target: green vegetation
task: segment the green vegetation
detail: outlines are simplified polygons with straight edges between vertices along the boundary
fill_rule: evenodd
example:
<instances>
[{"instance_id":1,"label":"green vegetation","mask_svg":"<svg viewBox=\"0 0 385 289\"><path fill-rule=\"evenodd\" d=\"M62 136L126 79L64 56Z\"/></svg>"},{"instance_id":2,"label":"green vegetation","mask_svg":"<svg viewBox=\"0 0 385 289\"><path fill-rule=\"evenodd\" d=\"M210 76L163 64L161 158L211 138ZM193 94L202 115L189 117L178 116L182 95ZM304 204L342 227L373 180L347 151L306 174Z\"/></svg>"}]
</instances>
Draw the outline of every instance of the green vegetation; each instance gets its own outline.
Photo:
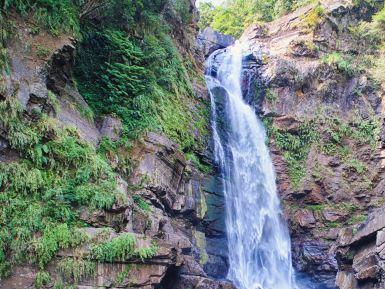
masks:
<instances>
[{"instance_id":1,"label":"green vegetation","mask_svg":"<svg viewBox=\"0 0 385 289\"><path fill-rule=\"evenodd\" d=\"M133 199L135 204L142 210L145 212L151 212L151 208L150 206L141 196L137 195L133 195Z\"/></svg>"},{"instance_id":2,"label":"green vegetation","mask_svg":"<svg viewBox=\"0 0 385 289\"><path fill-rule=\"evenodd\" d=\"M346 162L346 166L348 169L352 169L359 174L363 174L367 169L366 165L360 161L355 159L350 159Z\"/></svg>"},{"instance_id":3,"label":"green vegetation","mask_svg":"<svg viewBox=\"0 0 385 289\"><path fill-rule=\"evenodd\" d=\"M344 120L334 117L317 116L312 120L306 120L302 122L296 130L286 131L281 131L275 126L270 118L264 118L264 124L268 131L269 138L273 139L275 145L281 150L287 166L288 172L293 189L298 189L307 173L306 163L310 149L314 145L324 154L338 157L344 165L345 170L351 170L357 173L361 179L361 183L370 188L371 184L370 177L366 174L369 173L367 165L353 156L357 155L355 151L365 145L369 145L370 150L374 152L378 143L381 129L379 120L374 116L365 119L357 115L353 115L348 120ZM330 173L318 163L312 172L313 179L321 180L326 173Z\"/></svg>"},{"instance_id":4,"label":"green vegetation","mask_svg":"<svg viewBox=\"0 0 385 289\"><path fill-rule=\"evenodd\" d=\"M43 29L55 36L68 32L83 41L79 44L76 72L79 89L94 112L80 110L88 119L105 114L114 114L122 119L125 127L124 131L130 139L136 139L146 131L161 131L179 144L185 152L202 147L201 141L196 139L198 135L203 136L207 134L207 115L205 111L206 104L197 99L192 88L192 82L198 81L195 60L187 51L182 59L174 39L170 37L173 27L166 22L165 18L180 19L187 26L191 20L188 0L158 0L154 1L148 0L133 1L111 0L100 9L99 4L73 0L58 1L50 0L31 1L27 0L7 0L3 5L0 20L2 26L0 52L0 67L7 67L7 42L12 34L12 27L9 15L14 10L28 21L33 31L37 33L39 29ZM40 58L46 58L50 51L39 44L36 48L36 55ZM99 24L95 25L91 11L97 11ZM176 14L163 17L165 6L173 8L166 12Z\"/></svg>"},{"instance_id":5,"label":"green vegetation","mask_svg":"<svg viewBox=\"0 0 385 289\"><path fill-rule=\"evenodd\" d=\"M1 275L6 276L9 272L10 266L31 260L43 270L58 250L64 248L75 247L85 240L84 236L75 232L79 224L79 209L84 206L91 210L98 208L111 208L115 202L124 202L124 196L116 190L115 176L109 164L88 144L80 140L75 130L69 129L58 129L54 121L42 114L38 120L30 121L23 117L23 111L17 100L10 98L0 103L0 124L6 131L6 137L12 149L18 151L21 158L18 162L8 163L0 163L0 222L1 226L0 235L0 261Z\"/></svg>"},{"instance_id":6,"label":"green vegetation","mask_svg":"<svg viewBox=\"0 0 385 289\"><path fill-rule=\"evenodd\" d=\"M132 265L131 264L127 264L129 265L126 265L124 269L119 273L116 279L116 282L119 284L123 283L125 279L128 275L131 269Z\"/></svg>"},{"instance_id":7,"label":"green vegetation","mask_svg":"<svg viewBox=\"0 0 385 289\"><path fill-rule=\"evenodd\" d=\"M201 14L199 26L202 30L210 25L215 30L225 34L230 34L238 38L248 26L254 23L271 21L276 18L294 10L299 7L314 2L313 0L250 0L231 0L226 2L223 6L214 7L211 3L207 2L202 3L199 7Z\"/></svg>"},{"instance_id":8,"label":"green vegetation","mask_svg":"<svg viewBox=\"0 0 385 289\"><path fill-rule=\"evenodd\" d=\"M49 56L50 52L51 51L47 48L43 46L39 45L37 45L36 49L36 53L37 57L42 58L47 58Z\"/></svg>"},{"instance_id":9,"label":"green vegetation","mask_svg":"<svg viewBox=\"0 0 385 289\"><path fill-rule=\"evenodd\" d=\"M385 6L383 9L379 11L376 15L373 16L373 18L375 25L379 27L380 29L385 30Z\"/></svg>"},{"instance_id":10,"label":"green vegetation","mask_svg":"<svg viewBox=\"0 0 385 289\"><path fill-rule=\"evenodd\" d=\"M135 236L131 234L125 233L109 241L99 244L93 246L91 250L91 255L97 260L101 262L105 262L124 261L129 258L138 257L143 261L147 258L150 258L156 255L158 248L154 242L149 248L137 248L137 242Z\"/></svg>"},{"instance_id":11,"label":"green vegetation","mask_svg":"<svg viewBox=\"0 0 385 289\"><path fill-rule=\"evenodd\" d=\"M275 126L265 122L267 125L269 137L273 138L276 146L281 149L287 165L288 173L290 177L293 188L297 189L301 184L303 179L306 174L306 162L311 146L319 137L314 123L310 122L301 123L296 132L282 131L278 130Z\"/></svg>"},{"instance_id":12,"label":"green vegetation","mask_svg":"<svg viewBox=\"0 0 385 289\"><path fill-rule=\"evenodd\" d=\"M45 31L56 38L64 34L74 36L79 40L75 70L76 84L91 108L75 107L89 121L106 114L121 118L123 125L122 136L118 142L104 139L97 150L80 138L77 131L71 127L60 128L56 120L41 112L27 113L13 96L0 102L0 124L2 135L17 156L8 163L0 162L0 278L8 276L13 266L29 263L39 269L35 283L36 289L54 281L56 289L71 288L71 284L94 274L96 265L88 258L64 258L57 263L58 280L52 280L46 269L59 250L78 248L86 243L92 247L91 255L100 262L111 262L132 257L144 260L155 255L158 249L155 243L145 248L139 248L134 235L125 234L106 242L96 244L81 232L80 228L88 226L81 217L80 213L111 209L114 204L123 204L127 202L125 192L117 191L116 174L129 175L132 170L132 162L129 156L132 141L137 140L147 131L162 132L179 144L182 151L189 155L194 155L194 161L201 170L208 170L192 152L203 148L209 115L208 104L196 97L192 84L200 83L199 70L189 46L180 53L178 39L173 39L175 23L169 24L166 19L180 21L187 27L191 22L190 4L189 0L113 0L104 2L103 9L88 6L84 1L72 0L6 0L2 5L0 17L0 71L8 71L8 45L14 33L14 13L18 13L25 22L33 36ZM40 44L36 44L34 56L43 59L49 58L51 50ZM138 208L148 214L152 207L138 195L132 197ZM60 105L53 91L48 91L49 106L58 114ZM97 5L96 1L90 1L90 5Z\"/></svg>"},{"instance_id":13,"label":"green vegetation","mask_svg":"<svg viewBox=\"0 0 385 289\"><path fill-rule=\"evenodd\" d=\"M323 7L319 4L302 17L301 22L301 26L304 30L306 32L310 32L315 30L324 19L325 17L325 11Z\"/></svg>"},{"instance_id":14,"label":"green vegetation","mask_svg":"<svg viewBox=\"0 0 385 289\"><path fill-rule=\"evenodd\" d=\"M200 160L194 153L186 153L185 155L187 160L190 161L191 161L191 163L203 173L207 174L211 173L212 169L212 168L210 165L203 163Z\"/></svg>"},{"instance_id":15,"label":"green vegetation","mask_svg":"<svg viewBox=\"0 0 385 289\"><path fill-rule=\"evenodd\" d=\"M76 75L79 89L97 116L105 114L114 114L122 119L127 136L132 139L136 139L145 131L161 131L180 144L182 150L189 151L201 146L194 136L198 135L202 136L206 135L207 115L204 110L205 105L196 99L191 84L195 73L191 67L193 63L192 59L183 60L174 42L169 35L170 26L159 15L165 1L157 1L157 5L150 1L145 1L140 5L123 5L120 1L116 0L104 11L106 21L96 27L87 21L82 28L83 39L79 47L76 69ZM137 36L133 37L124 30L125 24L131 25L136 35L141 35L139 40ZM180 5L176 7L182 12L184 6L177 1Z\"/></svg>"},{"instance_id":16,"label":"green vegetation","mask_svg":"<svg viewBox=\"0 0 385 289\"><path fill-rule=\"evenodd\" d=\"M5 0L2 7L4 12L8 13L13 9L23 17L27 19L32 16L35 24L49 31L53 35L57 35L62 32L72 33L78 36L80 31L79 10L81 1L71 0L63 0L59 1L53 0L39 0L35 1L25 0Z\"/></svg>"},{"instance_id":17,"label":"green vegetation","mask_svg":"<svg viewBox=\"0 0 385 289\"><path fill-rule=\"evenodd\" d=\"M363 21L354 27L350 27L350 31L355 38L366 48L364 58L367 62L362 65L363 70L367 71L374 79L377 83L383 87L385 87L385 62L384 58L385 50L385 7L383 7L378 13L373 16L372 21L368 22ZM372 6L376 6L376 3L372 3Z\"/></svg>"},{"instance_id":18,"label":"green vegetation","mask_svg":"<svg viewBox=\"0 0 385 289\"><path fill-rule=\"evenodd\" d=\"M265 97L266 101L272 104L273 104L277 101L278 97L276 93L277 92L272 91L271 89L267 89L265 93Z\"/></svg>"},{"instance_id":19,"label":"green vegetation","mask_svg":"<svg viewBox=\"0 0 385 289\"><path fill-rule=\"evenodd\" d=\"M325 204L322 204L318 205L309 205L305 206L305 209L307 209L313 212L320 212L324 210L326 205Z\"/></svg>"},{"instance_id":20,"label":"green vegetation","mask_svg":"<svg viewBox=\"0 0 385 289\"><path fill-rule=\"evenodd\" d=\"M39 271L36 275L35 284L35 289L39 289L42 288L43 285L47 285L51 280L51 278L48 272L43 271Z\"/></svg>"},{"instance_id":21,"label":"green vegetation","mask_svg":"<svg viewBox=\"0 0 385 289\"><path fill-rule=\"evenodd\" d=\"M358 145L362 145L369 144L372 150L375 149L379 139L379 135L381 130L379 120L375 117L371 117L364 119L359 116L355 116L348 120L342 120L338 118L330 118L330 117L320 120L322 127L323 125L324 136L320 146L322 151L327 154L332 155L339 154L342 158L346 157L351 153L345 144L349 140L354 141Z\"/></svg>"},{"instance_id":22,"label":"green vegetation","mask_svg":"<svg viewBox=\"0 0 385 289\"><path fill-rule=\"evenodd\" d=\"M355 215L350 218L347 222L348 225L351 225L360 224L366 221L367 217L366 215L362 214L357 214L359 215Z\"/></svg>"},{"instance_id":23,"label":"green vegetation","mask_svg":"<svg viewBox=\"0 0 385 289\"><path fill-rule=\"evenodd\" d=\"M78 284L82 279L90 277L95 276L96 272L96 265L93 261L85 260L82 258L64 258L58 262L58 271L62 279L73 282L74 284Z\"/></svg>"},{"instance_id":24,"label":"green vegetation","mask_svg":"<svg viewBox=\"0 0 385 289\"><path fill-rule=\"evenodd\" d=\"M333 52L328 54L323 57L323 62L329 65L334 67L346 75L350 77L354 76L360 72L360 67L357 67L357 63L354 63L355 56L351 55L342 55L341 53L337 52Z\"/></svg>"},{"instance_id":25,"label":"green vegetation","mask_svg":"<svg viewBox=\"0 0 385 289\"><path fill-rule=\"evenodd\" d=\"M377 37L380 48L376 58L375 64L369 69L369 71L382 87L385 88L385 57L384 59L385 51L385 7L377 13L373 18L373 22L369 24L371 27L371 34Z\"/></svg>"},{"instance_id":26,"label":"green vegetation","mask_svg":"<svg viewBox=\"0 0 385 289\"><path fill-rule=\"evenodd\" d=\"M54 227L47 227L40 238L34 239L32 245L36 255L36 260L42 270L55 255L58 250L61 249L73 248L82 243L86 240L86 236L80 233L73 230L70 230L67 224L61 224Z\"/></svg>"},{"instance_id":27,"label":"green vegetation","mask_svg":"<svg viewBox=\"0 0 385 289\"><path fill-rule=\"evenodd\" d=\"M48 100L50 104L51 104L53 109L56 114L60 112L60 105L58 100L56 96L53 92L49 90L48 93Z\"/></svg>"}]
</instances>

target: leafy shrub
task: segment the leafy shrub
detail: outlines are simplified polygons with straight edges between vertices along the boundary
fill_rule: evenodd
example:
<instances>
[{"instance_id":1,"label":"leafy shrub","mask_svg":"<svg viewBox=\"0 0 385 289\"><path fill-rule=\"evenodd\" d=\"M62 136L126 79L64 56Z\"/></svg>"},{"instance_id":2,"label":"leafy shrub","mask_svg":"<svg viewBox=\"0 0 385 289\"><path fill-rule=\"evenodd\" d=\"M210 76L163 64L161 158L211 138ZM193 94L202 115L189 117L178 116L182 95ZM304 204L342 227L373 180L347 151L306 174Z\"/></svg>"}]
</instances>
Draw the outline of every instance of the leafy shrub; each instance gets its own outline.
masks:
<instances>
[{"instance_id":1,"label":"leafy shrub","mask_svg":"<svg viewBox=\"0 0 385 289\"><path fill-rule=\"evenodd\" d=\"M353 63L353 56L349 55L342 55L341 53L337 52L333 52L324 56L323 59L324 63L334 67L350 77L355 75L356 74L361 70L360 67L357 67L357 63Z\"/></svg>"},{"instance_id":2,"label":"leafy shrub","mask_svg":"<svg viewBox=\"0 0 385 289\"><path fill-rule=\"evenodd\" d=\"M374 78L378 83L382 85L383 88L385 88L385 48L383 47L379 53L380 54L376 56L376 60L375 64L371 67L370 66L369 71Z\"/></svg>"},{"instance_id":3,"label":"leafy shrub","mask_svg":"<svg viewBox=\"0 0 385 289\"><path fill-rule=\"evenodd\" d=\"M135 255L138 256L141 260L143 262L147 259L154 257L157 253L158 249L158 247L155 242L154 243L153 241L151 246L146 248L147 247L140 248L135 251Z\"/></svg>"},{"instance_id":4,"label":"leafy shrub","mask_svg":"<svg viewBox=\"0 0 385 289\"><path fill-rule=\"evenodd\" d=\"M47 48L43 46L39 45L36 48L36 53L37 57L41 58L45 58L49 56L50 52L51 51Z\"/></svg>"},{"instance_id":5,"label":"leafy shrub","mask_svg":"<svg viewBox=\"0 0 385 289\"><path fill-rule=\"evenodd\" d=\"M221 33L228 34L239 37L248 26L254 23L270 21L299 7L315 1L311 0L271 0L267 1L261 0L252 0L248 1L240 0L231 0L220 6L215 7L208 2L205 2L199 5L200 14L201 16L199 26L202 30L210 26Z\"/></svg>"},{"instance_id":6,"label":"leafy shrub","mask_svg":"<svg viewBox=\"0 0 385 289\"><path fill-rule=\"evenodd\" d=\"M380 131L380 125L376 117L372 117L365 119L358 116L348 120L344 120L337 118L329 118L326 120L321 120L320 125L323 135L322 142L320 143L322 152L331 155L338 155L343 159L349 160L351 153L350 149L344 145L347 143L352 142L359 146L369 144L373 152L378 142Z\"/></svg>"},{"instance_id":7,"label":"leafy shrub","mask_svg":"<svg viewBox=\"0 0 385 289\"><path fill-rule=\"evenodd\" d=\"M351 217L350 218L347 222L348 225L351 225L360 224L366 221L367 220L367 216L363 214L357 214L359 215L355 215Z\"/></svg>"},{"instance_id":8,"label":"leafy shrub","mask_svg":"<svg viewBox=\"0 0 385 289\"><path fill-rule=\"evenodd\" d=\"M46 227L43 233L42 237L34 240L33 245L34 250L36 253L36 257L40 268L44 268L47 264L54 256L59 249L66 249L71 247L75 247L85 241L86 237L78 232L74 232L69 228L67 224L62 224L52 227Z\"/></svg>"},{"instance_id":9,"label":"leafy shrub","mask_svg":"<svg viewBox=\"0 0 385 289\"><path fill-rule=\"evenodd\" d=\"M212 170L211 166L207 164L201 162L199 158L193 153L186 153L185 155L187 160L191 161L193 165L197 168L202 172L206 174L209 174Z\"/></svg>"},{"instance_id":10,"label":"leafy shrub","mask_svg":"<svg viewBox=\"0 0 385 289\"><path fill-rule=\"evenodd\" d=\"M214 19L216 10L215 11L215 6L210 2L204 2L199 5L200 17L200 19L198 25L201 30L203 30L208 27L210 26Z\"/></svg>"},{"instance_id":11,"label":"leafy shrub","mask_svg":"<svg viewBox=\"0 0 385 289\"><path fill-rule=\"evenodd\" d=\"M347 168L350 168L354 170L359 174L363 174L367 169L366 165L360 161L356 159L349 159L345 164Z\"/></svg>"},{"instance_id":12,"label":"leafy shrub","mask_svg":"<svg viewBox=\"0 0 385 289\"><path fill-rule=\"evenodd\" d=\"M6 0L3 4L5 18L0 18L1 26L10 11L15 11L25 18L33 18L35 33L42 27L55 36L62 32L75 34L81 38L76 64L79 87L96 115L113 114L121 118L124 124L124 135L120 144L104 144L98 151L80 139L76 130L69 128L58 128L56 121L44 114L35 115L32 121L16 99L10 98L0 103L0 126L11 149L18 153L20 160L9 164L0 163L0 277L8 275L12 266L32 260L42 271L36 281L37 286L43 285L47 279L44 270L58 250L78 246L86 240L76 229L84 225L79 216L80 210L109 209L115 202L124 201L125 195L116 190L116 175L105 157L106 151L113 148L117 154L120 147L127 146L128 139L136 138L149 129L164 132L175 140L187 151L199 146L193 136L204 131L207 124L206 114L200 103L195 97L192 87L192 61L182 59L176 45L170 36L170 28L158 12L178 13L185 24L190 20L188 1L150 0L129 1L117 0L107 1L106 9L100 12L100 23L96 24L85 16L80 23L79 14L83 1L71 0L58 1L54 0ZM137 248L135 238L127 234L111 241L95 246L93 251L100 261L126 258L131 255L143 260L154 255L158 249L155 244L147 248ZM79 279L86 273L92 271L89 263L75 264L75 260L66 260L61 263L61 272L65 278ZM10 38L1 28L0 63L1 68L6 67L6 43ZM54 94L50 92L48 100L57 112L59 105ZM46 57L48 53L44 47L37 47L38 57ZM58 279L53 288L65 288L65 283ZM147 210L147 206L140 202L140 206ZM87 111L90 120L94 116ZM10 21L4 23L11 26Z\"/></svg>"},{"instance_id":13,"label":"leafy shrub","mask_svg":"<svg viewBox=\"0 0 385 289\"><path fill-rule=\"evenodd\" d=\"M374 28L373 23L372 23L361 21L358 25L354 25L349 27L349 31L358 41L363 42L364 46L369 46L369 48L374 48L376 49L381 42L382 38L380 31L375 27Z\"/></svg>"},{"instance_id":14,"label":"leafy shrub","mask_svg":"<svg viewBox=\"0 0 385 289\"><path fill-rule=\"evenodd\" d=\"M125 278L126 278L130 271L132 266L131 264L127 264L123 270L119 273L116 279L117 283L119 284L123 283Z\"/></svg>"},{"instance_id":15,"label":"leafy shrub","mask_svg":"<svg viewBox=\"0 0 385 289\"><path fill-rule=\"evenodd\" d=\"M136 241L135 237L131 234L125 233L113 239L109 242L104 243L93 246L91 252L92 257L102 262L124 261L128 258L133 256L135 251Z\"/></svg>"}]
</instances>

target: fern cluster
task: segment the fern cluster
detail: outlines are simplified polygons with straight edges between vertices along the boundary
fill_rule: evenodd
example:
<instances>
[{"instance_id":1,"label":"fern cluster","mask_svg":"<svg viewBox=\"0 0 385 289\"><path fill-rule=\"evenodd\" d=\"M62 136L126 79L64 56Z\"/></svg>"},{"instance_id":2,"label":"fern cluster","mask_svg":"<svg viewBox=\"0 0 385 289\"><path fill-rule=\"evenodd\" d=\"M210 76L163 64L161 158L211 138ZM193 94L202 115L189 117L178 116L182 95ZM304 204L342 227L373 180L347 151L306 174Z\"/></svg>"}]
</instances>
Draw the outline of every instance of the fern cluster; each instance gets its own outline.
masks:
<instances>
[{"instance_id":1,"label":"fern cluster","mask_svg":"<svg viewBox=\"0 0 385 289\"><path fill-rule=\"evenodd\" d=\"M306 162L311 146L319 137L319 135L315 128L315 123L311 122L305 122L299 126L297 132L285 131L280 131L274 126L268 126L269 131L269 136L273 138L277 147L283 151L283 155L285 159L293 188L297 189L301 185L302 181L306 174Z\"/></svg>"},{"instance_id":2,"label":"fern cluster","mask_svg":"<svg viewBox=\"0 0 385 289\"><path fill-rule=\"evenodd\" d=\"M170 28L161 15L162 9L174 5L179 14L188 8L185 0L171 1L162 1L141 1L142 5L121 6L117 0L111 7L119 5L120 11L124 11L124 17L114 9L105 12L105 21L96 28L92 23L86 22L82 30L83 36L78 51L76 66L76 75L78 86L80 91L97 115L114 114L121 118L125 127L124 131L129 138L136 139L146 131L159 131L164 133L181 145L182 149L186 151L193 150L201 145L197 139L196 135L205 135L207 126L207 115L204 111L205 104L196 98L192 86L195 77L189 61L183 60L174 41L170 36ZM133 30L128 33L125 23Z\"/></svg>"},{"instance_id":3,"label":"fern cluster","mask_svg":"<svg viewBox=\"0 0 385 289\"><path fill-rule=\"evenodd\" d=\"M79 222L79 209L84 206L91 210L97 208L109 208L118 200L122 199L121 193L116 190L115 175L110 166L91 146L80 140L74 130L57 128L54 121L43 115L36 120L30 121L25 117L20 105L16 99L8 99L0 104L0 125L11 148L20 154L20 161L9 163L0 163L0 261L1 275L6 276L9 272L11 266L31 260L43 270L58 250L79 244L81 240L77 241L73 233Z\"/></svg>"},{"instance_id":4,"label":"fern cluster","mask_svg":"<svg viewBox=\"0 0 385 289\"><path fill-rule=\"evenodd\" d=\"M102 262L126 261L130 258L139 257L143 261L156 255L158 248L155 242L149 247L137 248L137 241L134 235L128 233L124 233L110 241L99 244L93 246L91 250L91 256L95 259Z\"/></svg>"}]
</instances>

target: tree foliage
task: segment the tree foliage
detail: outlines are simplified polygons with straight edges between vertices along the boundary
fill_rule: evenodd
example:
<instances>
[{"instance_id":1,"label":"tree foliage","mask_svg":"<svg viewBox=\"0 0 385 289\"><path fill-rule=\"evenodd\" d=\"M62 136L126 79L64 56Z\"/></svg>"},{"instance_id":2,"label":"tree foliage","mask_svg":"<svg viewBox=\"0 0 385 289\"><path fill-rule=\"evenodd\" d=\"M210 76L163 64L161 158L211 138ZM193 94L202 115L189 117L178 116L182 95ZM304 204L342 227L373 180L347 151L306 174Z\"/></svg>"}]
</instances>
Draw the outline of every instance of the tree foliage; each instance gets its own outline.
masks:
<instances>
[{"instance_id":1,"label":"tree foliage","mask_svg":"<svg viewBox=\"0 0 385 289\"><path fill-rule=\"evenodd\" d=\"M215 7L211 4L207 2L202 3L199 8L201 13L201 17L199 25L201 29L203 29L209 26L218 31L225 34L230 34L238 38L246 28L253 23L262 21L264 22L271 21L277 17L289 12L298 7L312 2L312 0L227 0L224 5Z\"/></svg>"}]
</instances>

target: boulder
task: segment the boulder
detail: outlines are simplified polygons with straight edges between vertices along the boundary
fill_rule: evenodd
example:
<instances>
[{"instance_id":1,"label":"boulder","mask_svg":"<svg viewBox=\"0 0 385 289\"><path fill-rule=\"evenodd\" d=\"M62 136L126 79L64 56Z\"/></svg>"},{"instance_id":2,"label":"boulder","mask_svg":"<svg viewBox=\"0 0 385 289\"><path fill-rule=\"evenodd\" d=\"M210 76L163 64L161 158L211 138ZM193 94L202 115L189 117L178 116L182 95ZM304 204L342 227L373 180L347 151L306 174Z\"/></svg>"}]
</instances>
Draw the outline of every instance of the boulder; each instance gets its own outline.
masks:
<instances>
[{"instance_id":1,"label":"boulder","mask_svg":"<svg viewBox=\"0 0 385 289\"><path fill-rule=\"evenodd\" d=\"M214 51L225 48L232 45L235 41L235 38L230 35L225 35L218 32L214 30L210 27L206 27L198 36L198 42L202 49L204 53L205 57L207 57L213 53Z\"/></svg>"},{"instance_id":2,"label":"boulder","mask_svg":"<svg viewBox=\"0 0 385 289\"><path fill-rule=\"evenodd\" d=\"M341 289L358 289L358 283L354 276L355 275L351 272L345 271L339 271L336 278L336 285Z\"/></svg>"},{"instance_id":3,"label":"boulder","mask_svg":"<svg viewBox=\"0 0 385 289\"><path fill-rule=\"evenodd\" d=\"M359 243L364 242L368 239L373 237L375 238L377 234L377 230L378 231L384 228L385 228L385 217L384 219L385 211L385 207L384 207L377 210L373 213L371 215L367 223L355 234L350 243L350 245L355 245Z\"/></svg>"},{"instance_id":4,"label":"boulder","mask_svg":"<svg viewBox=\"0 0 385 289\"><path fill-rule=\"evenodd\" d=\"M105 116L102 122L102 124L100 130L101 137L104 137L112 141L117 141L120 137L120 135L122 131L122 124L121 120L115 117L109 116Z\"/></svg>"},{"instance_id":5,"label":"boulder","mask_svg":"<svg viewBox=\"0 0 385 289\"><path fill-rule=\"evenodd\" d=\"M202 277L196 276L188 276L182 275L180 279L180 281L176 282L172 289L184 289L188 288L195 289L237 289L234 285L229 282L225 281L217 281L210 279Z\"/></svg>"},{"instance_id":6,"label":"boulder","mask_svg":"<svg viewBox=\"0 0 385 289\"><path fill-rule=\"evenodd\" d=\"M303 228L307 229L315 227L316 221L313 214L310 210L305 209L301 209L297 211L294 216L294 220Z\"/></svg>"}]
</instances>

